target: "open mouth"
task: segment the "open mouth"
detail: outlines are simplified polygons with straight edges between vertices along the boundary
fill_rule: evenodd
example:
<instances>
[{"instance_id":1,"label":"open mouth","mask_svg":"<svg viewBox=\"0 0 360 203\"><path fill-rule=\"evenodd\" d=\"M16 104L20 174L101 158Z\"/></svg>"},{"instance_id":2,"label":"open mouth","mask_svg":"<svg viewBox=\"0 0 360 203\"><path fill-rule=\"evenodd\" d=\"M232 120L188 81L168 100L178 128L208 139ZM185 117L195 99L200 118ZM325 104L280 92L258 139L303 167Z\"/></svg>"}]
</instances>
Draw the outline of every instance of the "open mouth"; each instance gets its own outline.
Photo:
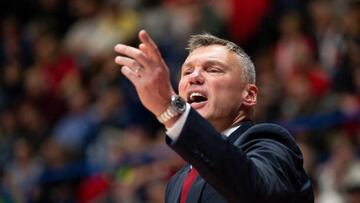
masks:
<instances>
[{"instance_id":1,"label":"open mouth","mask_svg":"<svg viewBox=\"0 0 360 203\"><path fill-rule=\"evenodd\" d=\"M202 93L198 92L191 92L193 93L189 94L188 99L188 103L194 108L199 108L205 104L208 99L206 95Z\"/></svg>"}]
</instances>

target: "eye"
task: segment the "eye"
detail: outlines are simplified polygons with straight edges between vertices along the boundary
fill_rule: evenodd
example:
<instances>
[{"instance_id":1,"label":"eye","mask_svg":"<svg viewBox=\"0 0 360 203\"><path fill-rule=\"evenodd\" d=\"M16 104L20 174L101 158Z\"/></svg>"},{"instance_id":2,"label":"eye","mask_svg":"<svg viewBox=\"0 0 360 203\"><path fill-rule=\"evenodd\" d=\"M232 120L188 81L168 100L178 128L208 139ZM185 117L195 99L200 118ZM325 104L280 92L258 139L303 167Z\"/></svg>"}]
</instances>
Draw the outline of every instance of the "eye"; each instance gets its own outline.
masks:
<instances>
[{"instance_id":1,"label":"eye","mask_svg":"<svg viewBox=\"0 0 360 203\"><path fill-rule=\"evenodd\" d=\"M190 75L193 71L193 69L191 68L187 68L182 71L182 76Z\"/></svg>"},{"instance_id":2,"label":"eye","mask_svg":"<svg viewBox=\"0 0 360 203\"><path fill-rule=\"evenodd\" d=\"M222 73L223 72L221 68L215 66L211 66L207 68L206 71L210 73Z\"/></svg>"},{"instance_id":3,"label":"eye","mask_svg":"<svg viewBox=\"0 0 360 203\"><path fill-rule=\"evenodd\" d=\"M208 69L208 72L218 72L220 71L216 68L212 68Z\"/></svg>"}]
</instances>

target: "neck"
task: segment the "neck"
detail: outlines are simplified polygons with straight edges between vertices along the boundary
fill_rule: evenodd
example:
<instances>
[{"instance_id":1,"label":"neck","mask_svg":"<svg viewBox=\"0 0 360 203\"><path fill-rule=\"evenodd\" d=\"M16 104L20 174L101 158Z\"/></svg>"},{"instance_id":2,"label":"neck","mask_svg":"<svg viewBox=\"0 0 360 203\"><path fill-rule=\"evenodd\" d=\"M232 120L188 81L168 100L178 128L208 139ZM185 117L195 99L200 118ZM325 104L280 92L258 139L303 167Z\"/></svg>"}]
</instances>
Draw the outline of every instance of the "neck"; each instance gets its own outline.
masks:
<instances>
[{"instance_id":1,"label":"neck","mask_svg":"<svg viewBox=\"0 0 360 203\"><path fill-rule=\"evenodd\" d=\"M223 119L219 121L209 121L215 128L218 132L222 132L230 128L235 126L240 125L240 123L244 121L249 119L249 116L245 114L239 114L233 119L229 121L226 121L226 119Z\"/></svg>"}]
</instances>

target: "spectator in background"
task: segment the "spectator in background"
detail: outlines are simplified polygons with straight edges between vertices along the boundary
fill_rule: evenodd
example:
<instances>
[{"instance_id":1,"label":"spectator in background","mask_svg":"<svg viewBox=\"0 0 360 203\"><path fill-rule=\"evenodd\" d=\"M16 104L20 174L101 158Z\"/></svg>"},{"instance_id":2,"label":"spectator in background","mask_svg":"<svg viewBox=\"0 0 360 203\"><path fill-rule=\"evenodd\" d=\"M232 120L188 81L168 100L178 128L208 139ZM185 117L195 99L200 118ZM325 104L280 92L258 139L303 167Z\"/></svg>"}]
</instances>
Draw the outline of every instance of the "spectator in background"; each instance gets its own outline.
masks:
<instances>
[{"instance_id":1,"label":"spectator in background","mask_svg":"<svg viewBox=\"0 0 360 203\"><path fill-rule=\"evenodd\" d=\"M46 120L45 115L41 112L41 108L32 103L29 103L25 101L20 103L17 110L16 114L17 118L17 127L21 137L25 138L33 148L34 151L37 152L43 141L47 138L48 134L48 120Z\"/></svg>"},{"instance_id":2,"label":"spectator in background","mask_svg":"<svg viewBox=\"0 0 360 203\"><path fill-rule=\"evenodd\" d=\"M345 92L359 94L358 83L360 60L360 28L359 24L360 16L360 3L356 1L350 3L347 11L342 19L343 24L344 36L344 44L345 48L344 55L335 74L333 81L334 81L334 88L335 92Z\"/></svg>"},{"instance_id":3,"label":"spectator in background","mask_svg":"<svg viewBox=\"0 0 360 203\"><path fill-rule=\"evenodd\" d=\"M36 182L42 171L42 166L37 157L33 152L32 147L29 142L22 138L18 138L15 142L13 150L14 156L13 160L5 167L5 184L11 192L14 202L26 202L31 199L33 199L36 191L35 190L37 182Z\"/></svg>"},{"instance_id":4,"label":"spectator in background","mask_svg":"<svg viewBox=\"0 0 360 203\"><path fill-rule=\"evenodd\" d=\"M264 17L270 12L271 6L271 1L267 0L259 0L255 2L250 0L226 0L229 2L231 10L230 14L229 25L229 36L237 43L241 44L245 44L254 37L259 30Z\"/></svg>"},{"instance_id":5,"label":"spectator in background","mask_svg":"<svg viewBox=\"0 0 360 203\"><path fill-rule=\"evenodd\" d=\"M1 109L6 108L11 108L19 103L23 94L24 94L22 86L23 84L22 77L23 71L20 66L17 62L13 62L15 63L8 64L4 66L3 67L1 71L0 82L0 93L1 97L0 102L0 107Z\"/></svg>"},{"instance_id":6,"label":"spectator in background","mask_svg":"<svg viewBox=\"0 0 360 203\"><path fill-rule=\"evenodd\" d=\"M1 25L0 44L0 66L9 65L13 65L15 64L21 67L25 67L29 65L33 62L32 59L32 55L31 51L30 42L24 34L21 29L19 24L20 24L19 20L14 16L8 16L0 21Z\"/></svg>"},{"instance_id":7,"label":"spectator in background","mask_svg":"<svg viewBox=\"0 0 360 203\"><path fill-rule=\"evenodd\" d=\"M83 87L76 86L78 87L73 87L71 92L66 95L66 107L68 111L55 125L53 130L53 134L56 141L67 150L73 152L73 155L81 155L84 151L89 143L97 132L97 123L89 116L88 109L89 95Z\"/></svg>"},{"instance_id":8,"label":"spectator in background","mask_svg":"<svg viewBox=\"0 0 360 203\"><path fill-rule=\"evenodd\" d=\"M271 51L268 49L264 49L266 50L260 52L254 59L254 63L256 64L258 73L257 80L257 84L259 88L259 93L258 98L259 96L257 107L254 112L254 120L259 120L268 121L273 120L280 117L281 110L281 106L279 103L283 102L283 96L282 85L279 81L278 75L276 73L273 59Z\"/></svg>"},{"instance_id":9,"label":"spectator in background","mask_svg":"<svg viewBox=\"0 0 360 203\"><path fill-rule=\"evenodd\" d=\"M295 74L300 71L299 63L310 58L313 53L312 47L310 46L309 39L307 36L303 34L301 28L302 24L302 20L299 14L293 12L289 12L283 15L279 23L280 37L275 45L274 54L274 60L276 71L281 82L286 82L289 78Z\"/></svg>"},{"instance_id":10,"label":"spectator in background","mask_svg":"<svg viewBox=\"0 0 360 203\"><path fill-rule=\"evenodd\" d=\"M360 161L357 161L351 168L347 174L345 174L344 181L345 198L348 203L359 203L360 201Z\"/></svg>"},{"instance_id":11,"label":"spectator in background","mask_svg":"<svg viewBox=\"0 0 360 203\"><path fill-rule=\"evenodd\" d=\"M331 149L330 159L319 168L318 175L318 188L319 192L318 203L345 203L346 201L344 191L346 184L349 184L345 178L352 171L358 167L359 161L356 157L354 151L354 147L350 141L343 135L335 136L333 140L330 140L330 151Z\"/></svg>"},{"instance_id":12,"label":"spectator in background","mask_svg":"<svg viewBox=\"0 0 360 203\"><path fill-rule=\"evenodd\" d=\"M326 72L328 76L333 77L336 71L339 66L340 61L343 54L343 40L341 31L339 24L339 19L336 18L334 11L333 5L331 1L317 0L310 3L309 8L310 13L313 25L313 32L315 35L315 40L317 47L317 54L319 62L321 66Z\"/></svg>"},{"instance_id":13,"label":"spectator in background","mask_svg":"<svg viewBox=\"0 0 360 203\"><path fill-rule=\"evenodd\" d=\"M114 1L110 1L100 4L94 0L88 1L78 0L75 8L81 11L84 10L85 12L77 22L69 28L69 30L65 37L66 48L69 52L81 57L82 56L103 60L102 58L107 56L110 52L112 44L118 41L126 42L130 42L139 24L139 17L137 12L129 8L123 7L120 2Z\"/></svg>"},{"instance_id":14,"label":"spectator in background","mask_svg":"<svg viewBox=\"0 0 360 203\"><path fill-rule=\"evenodd\" d=\"M49 106L46 112L50 123L56 122L63 113L64 109L64 105L63 101L66 90L68 83L79 80L79 69L78 65L75 60L74 57L64 52L63 48L55 34L48 30L47 26L39 25L38 29L39 29L38 33L35 33L34 53L35 57L35 61L33 66L39 74L40 79L46 84L44 94L48 100L45 102L49 102L53 105Z\"/></svg>"},{"instance_id":15,"label":"spectator in background","mask_svg":"<svg viewBox=\"0 0 360 203\"><path fill-rule=\"evenodd\" d=\"M11 161L13 157L13 151L12 147L14 146L15 141L19 135L19 133L17 127L16 114L14 109L10 108L9 109L1 111L0 112L0 173L3 173L3 171L7 163L11 162Z\"/></svg>"},{"instance_id":16,"label":"spectator in background","mask_svg":"<svg viewBox=\"0 0 360 203\"><path fill-rule=\"evenodd\" d=\"M64 89L62 88L66 87L66 83L72 80L76 80L78 76L78 67L73 57L64 52L63 48L60 44L60 41L56 37L51 31L43 30L45 31L38 33L40 34L36 37L35 52L36 56L35 60L35 66L37 66L43 75L49 89L47 90L51 95L57 99L61 99Z\"/></svg>"},{"instance_id":17,"label":"spectator in background","mask_svg":"<svg viewBox=\"0 0 360 203\"><path fill-rule=\"evenodd\" d=\"M48 84L45 79L45 75L42 72L38 67L34 66L35 67L29 67L24 73L24 79L23 83L24 93L22 96L22 103L28 103L35 106L36 108L41 109L41 114L46 115L47 119L51 120L55 120L53 116L58 114L57 113L59 107L59 103L52 102L54 98L51 95L48 90Z\"/></svg>"},{"instance_id":18,"label":"spectator in background","mask_svg":"<svg viewBox=\"0 0 360 203\"><path fill-rule=\"evenodd\" d=\"M309 114L320 107L322 99L328 92L330 88L330 79L324 68L315 61L314 52L311 45L309 37L303 33L301 29L302 25L302 19L300 15L296 13L291 12L284 14L279 24L280 28L280 38L275 46L274 53L274 60L277 77L281 80L285 95L283 103L281 115L283 119L288 119L295 118L296 116Z\"/></svg>"}]
</instances>

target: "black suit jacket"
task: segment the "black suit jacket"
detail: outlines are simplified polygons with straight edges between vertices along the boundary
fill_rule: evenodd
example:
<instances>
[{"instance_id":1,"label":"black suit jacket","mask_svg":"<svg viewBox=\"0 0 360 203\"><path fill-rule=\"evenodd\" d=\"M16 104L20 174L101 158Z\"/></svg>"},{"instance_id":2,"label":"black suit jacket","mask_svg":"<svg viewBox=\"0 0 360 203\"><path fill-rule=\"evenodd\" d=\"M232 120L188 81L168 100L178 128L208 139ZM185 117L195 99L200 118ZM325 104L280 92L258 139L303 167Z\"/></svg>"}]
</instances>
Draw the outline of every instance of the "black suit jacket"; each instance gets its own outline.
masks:
<instances>
[{"instance_id":1,"label":"black suit jacket","mask_svg":"<svg viewBox=\"0 0 360 203\"><path fill-rule=\"evenodd\" d=\"M189 163L176 173L169 182L166 190L165 201L168 203L178 203L182 185L190 164L198 170L200 175L196 180L191 188L188 196L187 203L203 202L210 203L234 202L247 203L314 203L312 187L309 179L303 169L303 161L301 152L291 135L283 128L274 124L260 124L254 125L249 121L242 123L240 127L227 138L218 133L210 124L195 111L191 109L189 115L177 141L173 142L169 137L166 137L167 144Z\"/></svg>"}]
</instances>

